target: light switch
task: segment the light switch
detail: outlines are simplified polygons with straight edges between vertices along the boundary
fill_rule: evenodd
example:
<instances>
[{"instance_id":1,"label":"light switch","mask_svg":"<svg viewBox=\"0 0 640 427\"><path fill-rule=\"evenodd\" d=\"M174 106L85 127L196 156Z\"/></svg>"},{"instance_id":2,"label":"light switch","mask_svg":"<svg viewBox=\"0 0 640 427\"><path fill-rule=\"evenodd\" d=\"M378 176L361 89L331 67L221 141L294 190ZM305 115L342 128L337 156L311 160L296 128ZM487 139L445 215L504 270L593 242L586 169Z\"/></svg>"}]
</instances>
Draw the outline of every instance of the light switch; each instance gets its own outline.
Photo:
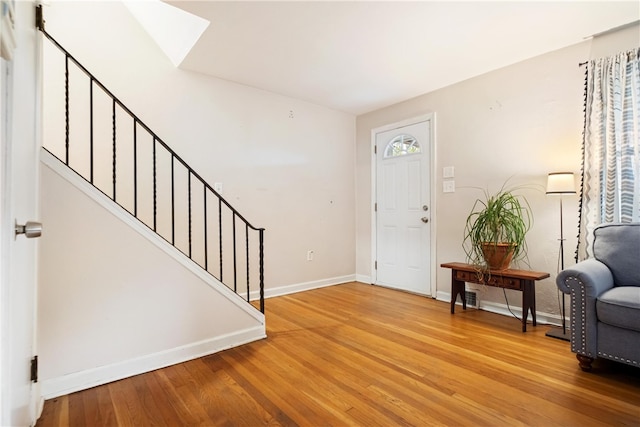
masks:
<instances>
[{"instance_id":1,"label":"light switch","mask_svg":"<svg viewBox=\"0 0 640 427\"><path fill-rule=\"evenodd\" d=\"M453 178L454 176L454 168L453 166L443 167L443 178Z\"/></svg>"},{"instance_id":2,"label":"light switch","mask_svg":"<svg viewBox=\"0 0 640 427\"><path fill-rule=\"evenodd\" d=\"M455 181L453 180L446 180L444 181L443 182L443 193L451 193L455 192Z\"/></svg>"}]
</instances>

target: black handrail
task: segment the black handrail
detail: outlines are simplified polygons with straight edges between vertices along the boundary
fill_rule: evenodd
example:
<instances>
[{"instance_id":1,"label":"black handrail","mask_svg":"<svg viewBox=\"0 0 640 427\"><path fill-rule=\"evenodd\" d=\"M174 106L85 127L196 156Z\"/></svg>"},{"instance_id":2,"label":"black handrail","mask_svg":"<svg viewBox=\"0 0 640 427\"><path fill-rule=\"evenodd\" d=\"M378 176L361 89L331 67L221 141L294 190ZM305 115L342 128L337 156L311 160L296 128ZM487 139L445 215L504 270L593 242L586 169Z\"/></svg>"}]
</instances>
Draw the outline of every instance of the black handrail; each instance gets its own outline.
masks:
<instances>
[{"instance_id":1,"label":"black handrail","mask_svg":"<svg viewBox=\"0 0 640 427\"><path fill-rule=\"evenodd\" d=\"M257 233L258 280L260 296L260 311L264 314L264 228L255 227L228 202L156 134L50 35L45 31L43 21L37 25L44 36L65 55L65 122L64 159L44 147L53 155L104 194L214 277L238 294L238 256L236 235L237 231L236 219L244 223L245 245L244 260L246 267L246 301L250 302L250 229ZM70 135L71 112L70 105L70 61L89 78L89 178L70 165L71 140ZM95 182L95 155L96 145L94 115L94 87L99 88L111 101L111 186L109 194ZM118 108L133 120L133 173L133 211L129 210L116 196L118 185L118 132L119 128ZM138 144L139 128L152 138L153 221L150 225L139 213L139 148ZM158 229L158 154L168 154L171 160L170 169L171 191L170 198L171 238L166 238ZM176 244L176 166L182 167L187 175L187 186L186 190L188 227L187 237L189 249L183 250ZM209 217L211 213L207 208L207 194L217 199L218 203L218 239L219 269L217 275L210 271L209 260ZM202 253L203 265L194 258L193 225L193 189L199 184L203 194L202 207L203 249ZM224 221L224 214L230 215L231 239L230 245L233 256L231 267L233 269L232 286L223 280L224 263L223 254L226 245L224 238L228 232L229 221Z\"/></svg>"}]
</instances>

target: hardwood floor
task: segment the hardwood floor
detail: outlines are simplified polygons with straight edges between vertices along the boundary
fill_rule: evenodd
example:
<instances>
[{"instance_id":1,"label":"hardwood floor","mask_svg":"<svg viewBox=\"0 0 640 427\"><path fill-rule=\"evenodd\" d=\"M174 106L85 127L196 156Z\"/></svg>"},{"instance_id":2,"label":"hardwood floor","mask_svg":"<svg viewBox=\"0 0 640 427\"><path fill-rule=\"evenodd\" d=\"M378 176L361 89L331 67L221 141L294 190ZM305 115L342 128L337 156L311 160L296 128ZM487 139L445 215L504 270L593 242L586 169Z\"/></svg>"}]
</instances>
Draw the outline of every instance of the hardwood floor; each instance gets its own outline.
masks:
<instances>
[{"instance_id":1,"label":"hardwood floor","mask_svg":"<svg viewBox=\"0 0 640 427\"><path fill-rule=\"evenodd\" d=\"M518 319L476 310L458 311L452 316L447 303L370 285L351 283L266 300L267 339L248 345L48 401L36 426L205 426L256 426L260 425L305 426L433 426L437 425L456 426L640 426L640 369L605 361L596 362L592 373L582 373L568 343L544 336L549 327L541 324L522 333Z\"/></svg>"}]
</instances>

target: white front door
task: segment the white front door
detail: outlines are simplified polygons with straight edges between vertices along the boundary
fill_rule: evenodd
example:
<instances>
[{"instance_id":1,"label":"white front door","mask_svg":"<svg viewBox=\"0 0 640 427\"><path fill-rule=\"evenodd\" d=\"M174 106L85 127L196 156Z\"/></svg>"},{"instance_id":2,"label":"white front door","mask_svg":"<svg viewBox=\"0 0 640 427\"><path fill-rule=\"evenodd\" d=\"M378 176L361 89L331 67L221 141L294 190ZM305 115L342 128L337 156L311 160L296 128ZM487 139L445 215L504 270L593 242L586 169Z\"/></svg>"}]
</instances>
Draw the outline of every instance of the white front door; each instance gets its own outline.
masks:
<instances>
[{"instance_id":1,"label":"white front door","mask_svg":"<svg viewBox=\"0 0 640 427\"><path fill-rule=\"evenodd\" d=\"M415 123L375 133L376 155L376 200L375 217L376 225L375 284L399 289L425 295L431 295L430 275L431 265L431 239L430 226L431 212L430 187L431 119L426 119Z\"/></svg>"},{"instance_id":2,"label":"white front door","mask_svg":"<svg viewBox=\"0 0 640 427\"><path fill-rule=\"evenodd\" d=\"M0 316L1 320L0 373L1 386L0 395L0 425L17 426L35 425L37 396L30 374L30 362L35 353L35 328L37 264L36 260L37 240L14 235L15 222L22 224L29 220L37 220L38 178L37 160L36 87L37 87L35 9L34 3L17 1L15 5L15 25L16 47L11 60L0 59L2 74L0 78L1 95L0 121L0 190L1 194L0 211Z\"/></svg>"}]
</instances>

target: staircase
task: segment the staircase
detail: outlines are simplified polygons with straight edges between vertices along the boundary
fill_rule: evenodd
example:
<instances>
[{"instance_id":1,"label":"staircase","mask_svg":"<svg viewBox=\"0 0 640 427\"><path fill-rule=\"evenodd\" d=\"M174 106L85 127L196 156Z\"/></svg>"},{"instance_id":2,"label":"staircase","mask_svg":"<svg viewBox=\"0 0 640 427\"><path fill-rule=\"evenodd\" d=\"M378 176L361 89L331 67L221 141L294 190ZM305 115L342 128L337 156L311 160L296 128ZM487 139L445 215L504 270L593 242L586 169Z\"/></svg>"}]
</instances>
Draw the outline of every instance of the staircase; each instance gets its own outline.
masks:
<instances>
[{"instance_id":1,"label":"staircase","mask_svg":"<svg viewBox=\"0 0 640 427\"><path fill-rule=\"evenodd\" d=\"M251 294L259 293L259 311L264 314L264 229L255 227L226 200L155 133L53 38L45 30L40 6L37 13L37 26L59 54L47 58L45 65L48 75L60 69L60 79L46 80L50 86L45 92L58 94L62 105L60 117L44 119L64 123L64 127L48 126L43 148L119 207L184 255L193 263L238 295L251 306Z\"/></svg>"}]
</instances>

